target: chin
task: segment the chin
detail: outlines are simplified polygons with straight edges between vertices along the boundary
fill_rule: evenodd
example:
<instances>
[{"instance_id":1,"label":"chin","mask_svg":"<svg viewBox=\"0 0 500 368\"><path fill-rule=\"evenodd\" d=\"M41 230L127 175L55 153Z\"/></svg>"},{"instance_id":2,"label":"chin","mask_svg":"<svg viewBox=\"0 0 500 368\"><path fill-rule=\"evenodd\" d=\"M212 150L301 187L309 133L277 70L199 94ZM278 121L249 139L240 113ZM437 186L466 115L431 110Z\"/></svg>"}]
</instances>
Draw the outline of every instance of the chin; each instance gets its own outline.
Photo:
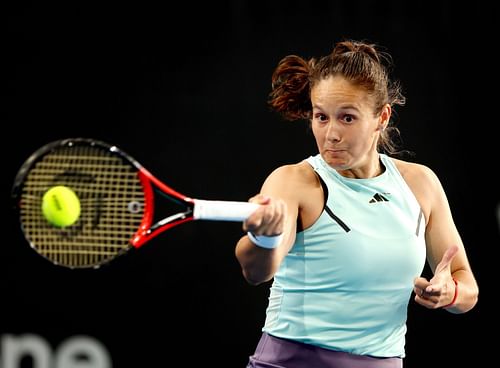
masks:
<instances>
[{"instance_id":1,"label":"chin","mask_svg":"<svg viewBox=\"0 0 500 368\"><path fill-rule=\"evenodd\" d=\"M334 169L339 170L345 170L350 168L350 166L345 160L341 160L325 159L325 161L328 165Z\"/></svg>"}]
</instances>

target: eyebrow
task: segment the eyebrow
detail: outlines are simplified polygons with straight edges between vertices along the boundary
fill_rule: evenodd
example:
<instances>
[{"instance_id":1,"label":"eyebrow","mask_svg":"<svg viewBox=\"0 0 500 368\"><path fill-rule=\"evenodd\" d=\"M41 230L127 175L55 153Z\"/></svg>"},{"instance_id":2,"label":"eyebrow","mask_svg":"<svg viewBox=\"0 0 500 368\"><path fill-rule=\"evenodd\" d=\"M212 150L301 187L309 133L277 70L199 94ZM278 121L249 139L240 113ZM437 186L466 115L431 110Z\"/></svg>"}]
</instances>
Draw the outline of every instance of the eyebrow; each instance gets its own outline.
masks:
<instances>
[{"instance_id":1,"label":"eyebrow","mask_svg":"<svg viewBox=\"0 0 500 368\"><path fill-rule=\"evenodd\" d=\"M359 108L354 105L346 105L342 106L342 105L337 108L338 109L343 109L341 110L351 109L359 112L360 110ZM324 108L316 104L312 104L312 108L314 109L316 108L322 110L324 110Z\"/></svg>"}]
</instances>

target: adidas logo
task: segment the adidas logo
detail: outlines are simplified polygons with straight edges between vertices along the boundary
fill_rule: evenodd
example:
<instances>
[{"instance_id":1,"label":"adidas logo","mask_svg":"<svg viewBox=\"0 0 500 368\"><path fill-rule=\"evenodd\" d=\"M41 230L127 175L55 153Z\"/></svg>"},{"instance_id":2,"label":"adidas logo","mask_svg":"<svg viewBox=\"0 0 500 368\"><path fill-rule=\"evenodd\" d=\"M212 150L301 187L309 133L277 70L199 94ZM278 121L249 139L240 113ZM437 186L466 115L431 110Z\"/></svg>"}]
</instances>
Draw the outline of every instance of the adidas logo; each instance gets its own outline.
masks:
<instances>
[{"instance_id":1,"label":"adidas logo","mask_svg":"<svg viewBox=\"0 0 500 368\"><path fill-rule=\"evenodd\" d=\"M376 193L369 202L370 203L380 202L384 202L389 201L386 197L379 193ZM386 194L386 195L391 193L383 193Z\"/></svg>"}]
</instances>

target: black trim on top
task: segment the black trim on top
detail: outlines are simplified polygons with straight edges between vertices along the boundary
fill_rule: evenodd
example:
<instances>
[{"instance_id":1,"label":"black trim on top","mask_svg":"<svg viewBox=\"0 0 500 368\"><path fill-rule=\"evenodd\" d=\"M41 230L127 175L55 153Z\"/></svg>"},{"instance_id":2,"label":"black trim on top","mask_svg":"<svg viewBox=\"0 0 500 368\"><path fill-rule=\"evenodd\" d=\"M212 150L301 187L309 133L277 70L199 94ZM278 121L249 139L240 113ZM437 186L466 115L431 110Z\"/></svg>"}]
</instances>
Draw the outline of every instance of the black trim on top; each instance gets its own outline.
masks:
<instances>
[{"instance_id":1,"label":"black trim on top","mask_svg":"<svg viewBox=\"0 0 500 368\"><path fill-rule=\"evenodd\" d=\"M319 179L325 194L324 197L324 209L331 218L340 226L346 231L344 232L348 232L351 230L339 217L335 215L331 209L326 205L329 193L328 190L326 183L324 181L318 173L316 173L316 174Z\"/></svg>"},{"instance_id":2,"label":"black trim on top","mask_svg":"<svg viewBox=\"0 0 500 368\"><path fill-rule=\"evenodd\" d=\"M331 218L335 221L347 232L348 232L351 230L340 218L336 216L328 206L325 206L325 210Z\"/></svg>"}]
</instances>

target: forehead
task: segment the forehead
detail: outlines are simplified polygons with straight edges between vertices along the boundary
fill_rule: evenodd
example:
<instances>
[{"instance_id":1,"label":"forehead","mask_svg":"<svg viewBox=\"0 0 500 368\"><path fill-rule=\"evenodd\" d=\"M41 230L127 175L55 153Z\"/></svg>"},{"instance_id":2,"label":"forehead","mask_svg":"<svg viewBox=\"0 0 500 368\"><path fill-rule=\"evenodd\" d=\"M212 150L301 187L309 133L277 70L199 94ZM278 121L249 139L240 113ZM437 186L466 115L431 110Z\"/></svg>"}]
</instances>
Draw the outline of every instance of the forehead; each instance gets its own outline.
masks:
<instances>
[{"instance_id":1,"label":"forehead","mask_svg":"<svg viewBox=\"0 0 500 368\"><path fill-rule=\"evenodd\" d=\"M367 104L371 106L373 102L365 88L358 85L354 84L342 76L338 75L336 76L330 76L317 82L311 90L311 98L313 105L345 104L365 105Z\"/></svg>"}]
</instances>

